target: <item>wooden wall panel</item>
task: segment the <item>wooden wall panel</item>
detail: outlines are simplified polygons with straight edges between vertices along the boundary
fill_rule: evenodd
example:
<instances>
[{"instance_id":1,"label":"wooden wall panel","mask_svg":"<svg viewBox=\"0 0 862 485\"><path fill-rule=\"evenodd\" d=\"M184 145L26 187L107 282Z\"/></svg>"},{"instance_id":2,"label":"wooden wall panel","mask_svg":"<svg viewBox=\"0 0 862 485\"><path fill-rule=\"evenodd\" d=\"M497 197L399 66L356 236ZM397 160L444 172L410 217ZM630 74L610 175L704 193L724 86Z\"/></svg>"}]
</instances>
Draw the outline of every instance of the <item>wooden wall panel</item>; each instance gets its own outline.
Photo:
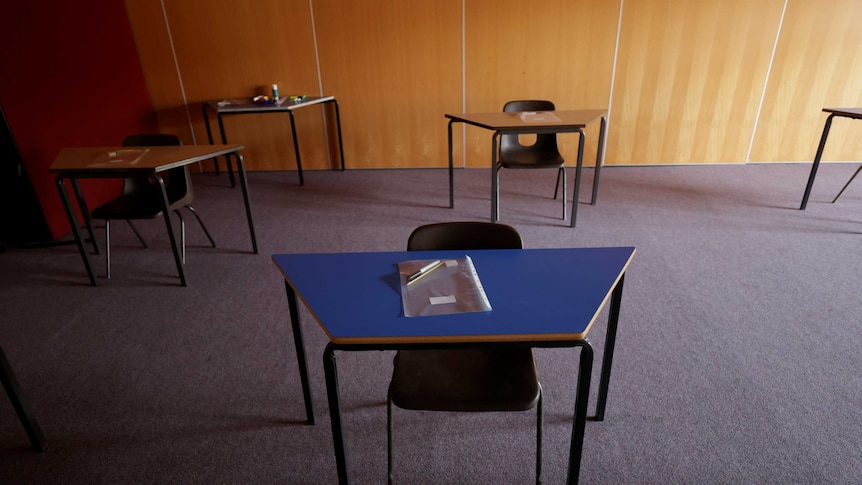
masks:
<instances>
[{"instance_id":1,"label":"wooden wall panel","mask_svg":"<svg viewBox=\"0 0 862 485\"><path fill-rule=\"evenodd\" d=\"M521 0L471 0L466 3L465 21L466 39L466 112L486 112L501 111L506 101L517 99L547 99L553 101L558 109L608 108L615 41L620 6L618 1L550 0L538 4ZM466 166L489 167L491 134L486 130L468 127L466 131ZM568 164L574 165L577 158L578 135L565 134L558 137L560 148ZM585 165L594 164L599 129L597 124L586 131Z\"/></svg>"},{"instance_id":2,"label":"wooden wall panel","mask_svg":"<svg viewBox=\"0 0 862 485\"><path fill-rule=\"evenodd\" d=\"M442 167L448 164L444 113L461 111L461 0L438 0L427 2L403 0L329 0L314 2L321 75L325 90L337 96L340 103L347 164L353 168L384 167Z\"/></svg>"},{"instance_id":3,"label":"wooden wall panel","mask_svg":"<svg viewBox=\"0 0 862 485\"><path fill-rule=\"evenodd\" d=\"M197 143L207 143L201 113L202 104L205 100L250 96L269 93L271 84L277 83L281 94L318 94L320 90L317 75L309 2L305 0L165 0L165 8L182 81L194 125ZM246 144L246 163L250 170L296 169L288 114L271 114L259 116L245 115L226 117L228 141ZM322 109L311 108L296 112L297 128L304 168L329 168L323 125ZM160 47L165 40L155 38L159 33L153 30L151 37L143 40L151 46L140 50L143 64L157 70L151 76L160 79L177 78L175 67L163 58L171 54ZM185 108L177 100L176 88L168 81L150 83L154 104L161 114L177 112ZM137 17L132 14L136 33L163 27L155 25L155 15L147 9L148 15ZM150 10L154 2L144 2ZM144 0L127 0L130 4Z\"/></svg>"},{"instance_id":4,"label":"wooden wall panel","mask_svg":"<svg viewBox=\"0 0 862 485\"><path fill-rule=\"evenodd\" d=\"M861 107L862 100L862 0L832 0L824 3L799 0L789 0L756 135L751 154L751 161L812 161L815 155L826 116L821 109L829 107ZM822 160L862 160L862 122L836 118Z\"/></svg>"},{"instance_id":5,"label":"wooden wall panel","mask_svg":"<svg viewBox=\"0 0 862 485\"><path fill-rule=\"evenodd\" d=\"M607 159L609 164L672 164L745 163L784 0L710 0L638 0L625 2L620 40Z\"/></svg>"}]
</instances>

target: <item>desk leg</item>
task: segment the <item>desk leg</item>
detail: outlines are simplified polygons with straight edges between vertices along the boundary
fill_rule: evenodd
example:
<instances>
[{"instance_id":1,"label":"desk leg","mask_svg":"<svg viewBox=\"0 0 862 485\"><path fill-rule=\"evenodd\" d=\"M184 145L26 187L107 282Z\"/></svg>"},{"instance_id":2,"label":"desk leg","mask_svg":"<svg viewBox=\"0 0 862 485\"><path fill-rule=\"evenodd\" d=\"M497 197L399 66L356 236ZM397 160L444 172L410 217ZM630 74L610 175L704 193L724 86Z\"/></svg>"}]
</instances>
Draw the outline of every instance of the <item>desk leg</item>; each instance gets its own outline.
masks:
<instances>
[{"instance_id":1,"label":"desk leg","mask_svg":"<svg viewBox=\"0 0 862 485\"><path fill-rule=\"evenodd\" d=\"M339 106L337 100L333 99L332 102L335 107L336 118L338 139L340 153L341 163L341 170L344 171L345 169L344 153L343 146L341 125L340 118L340 113Z\"/></svg>"},{"instance_id":2,"label":"desk leg","mask_svg":"<svg viewBox=\"0 0 862 485\"><path fill-rule=\"evenodd\" d=\"M221 113L217 113L217 119L218 123L222 141L223 144L227 144L227 140L223 121L223 117ZM230 182L232 187L236 187L236 184L230 159L230 155L226 155L225 158Z\"/></svg>"},{"instance_id":3,"label":"desk leg","mask_svg":"<svg viewBox=\"0 0 862 485\"><path fill-rule=\"evenodd\" d=\"M237 152L233 152L237 159L237 171L239 175L240 181L249 229L254 254L258 254L258 247L251 208L246 175L243 158L241 154ZM228 161L230 156L228 155Z\"/></svg>"},{"instance_id":4,"label":"desk leg","mask_svg":"<svg viewBox=\"0 0 862 485\"><path fill-rule=\"evenodd\" d=\"M77 245L92 285L97 286L96 280L90 260L83 241L65 184L64 179L62 175L58 175L56 179L56 183L60 197Z\"/></svg>"},{"instance_id":5,"label":"desk leg","mask_svg":"<svg viewBox=\"0 0 862 485\"><path fill-rule=\"evenodd\" d=\"M583 163L583 156L585 140L585 135L583 129L579 129L579 144L575 180L573 194L573 203L570 227L574 228L576 225L576 220L579 202L579 194Z\"/></svg>"},{"instance_id":6,"label":"desk leg","mask_svg":"<svg viewBox=\"0 0 862 485\"><path fill-rule=\"evenodd\" d=\"M0 346L0 379L27 434L34 449L38 451L44 451L47 445L46 441L30 407L23 394L2 348Z\"/></svg>"},{"instance_id":7,"label":"desk leg","mask_svg":"<svg viewBox=\"0 0 862 485\"><path fill-rule=\"evenodd\" d=\"M623 274L617 284L613 291L609 314L602 368L599 391L598 390L596 413L594 420L598 421L602 421L604 417L613 358L617 328L625 274Z\"/></svg>"},{"instance_id":8,"label":"desk leg","mask_svg":"<svg viewBox=\"0 0 862 485\"><path fill-rule=\"evenodd\" d=\"M73 189L80 212L85 223L95 254L100 254L100 250L95 235L89 210L77 179L71 179Z\"/></svg>"},{"instance_id":9,"label":"desk leg","mask_svg":"<svg viewBox=\"0 0 862 485\"><path fill-rule=\"evenodd\" d=\"M307 418L307 424L311 425L315 424L313 409L312 398L309 382L304 344L298 307L296 293L286 280L285 285L295 346L303 393L304 402Z\"/></svg>"},{"instance_id":10,"label":"desk leg","mask_svg":"<svg viewBox=\"0 0 862 485\"><path fill-rule=\"evenodd\" d=\"M800 206L800 210L804 210L806 207L814 181L826 143L833 119L836 115L834 113L829 115L825 123L820 141L806 187L802 201Z\"/></svg>"},{"instance_id":11,"label":"desk leg","mask_svg":"<svg viewBox=\"0 0 862 485\"><path fill-rule=\"evenodd\" d=\"M349 482L347 469L346 454L344 443L342 425L338 387L337 370L333 344L330 342L326 347L323 358L326 383L334 448L335 452L338 477L338 482L343 485Z\"/></svg>"},{"instance_id":12,"label":"desk leg","mask_svg":"<svg viewBox=\"0 0 862 485\"><path fill-rule=\"evenodd\" d=\"M494 223L499 220L499 182L497 162L498 158L497 151L501 135L499 132L495 132L492 137L491 158L492 195L491 208L491 222Z\"/></svg>"},{"instance_id":13,"label":"desk leg","mask_svg":"<svg viewBox=\"0 0 862 485\"><path fill-rule=\"evenodd\" d=\"M299 182L300 186L304 185L304 182L302 170L300 153L297 136L295 124L295 118L292 110L288 112L290 117L291 129L292 134L296 160L298 172Z\"/></svg>"},{"instance_id":14,"label":"desk leg","mask_svg":"<svg viewBox=\"0 0 862 485\"><path fill-rule=\"evenodd\" d=\"M585 339L577 345L581 347L574 419L570 448L569 465L566 484L573 485L578 483L584 436L593 360L593 350L588 340Z\"/></svg>"},{"instance_id":15,"label":"desk leg","mask_svg":"<svg viewBox=\"0 0 862 485\"><path fill-rule=\"evenodd\" d=\"M598 143L596 162L595 167L593 187L592 192L591 205L596 205L599 183L600 168L602 168L604 160L604 153L606 133L606 126L607 124L605 116L601 117L600 131Z\"/></svg>"},{"instance_id":16,"label":"desk leg","mask_svg":"<svg viewBox=\"0 0 862 485\"><path fill-rule=\"evenodd\" d=\"M182 258L178 247L172 223L172 215L164 181L160 175L157 173L152 176L157 182L160 189L163 208L163 215L174 255L178 273L181 281L182 286L187 286L187 282L185 276Z\"/></svg>"},{"instance_id":17,"label":"desk leg","mask_svg":"<svg viewBox=\"0 0 862 485\"><path fill-rule=\"evenodd\" d=\"M454 120L449 119L448 128L448 165L449 187L449 208L454 208L454 187L453 164L453 138L452 127Z\"/></svg>"},{"instance_id":18,"label":"desk leg","mask_svg":"<svg viewBox=\"0 0 862 485\"><path fill-rule=\"evenodd\" d=\"M209 105L205 102L202 107L202 113L205 125L208 140L210 145L213 145L214 143L208 112ZM212 161L214 165L216 175L220 175L220 170L218 161L218 157L213 157Z\"/></svg>"}]
</instances>

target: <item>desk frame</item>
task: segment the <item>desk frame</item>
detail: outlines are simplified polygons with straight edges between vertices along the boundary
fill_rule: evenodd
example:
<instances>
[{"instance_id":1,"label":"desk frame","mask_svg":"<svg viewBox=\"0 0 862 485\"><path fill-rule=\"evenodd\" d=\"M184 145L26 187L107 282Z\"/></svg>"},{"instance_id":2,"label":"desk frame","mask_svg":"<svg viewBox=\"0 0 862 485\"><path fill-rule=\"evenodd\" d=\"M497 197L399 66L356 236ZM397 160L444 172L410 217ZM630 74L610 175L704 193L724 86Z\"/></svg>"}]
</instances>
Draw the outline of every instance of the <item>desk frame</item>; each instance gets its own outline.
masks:
<instances>
[{"instance_id":1,"label":"desk frame","mask_svg":"<svg viewBox=\"0 0 862 485\"><path fill-rule=\"evenodd\" d=\"M208 110L213 109L216 113L222 145L228 143L224 126L223 117L228 115L274 113L288 112L290 116L291 130L300 186L304 185L304 181L301 160L295 122L294 111L301 108L315 105L332 103L335 107L337 131L341 164L341 171L345 170L344 157L339 105L336 99L332 96L324 96L322 97L309 97L307 101L292 103L288 100L282 104L258 105L251 103L233 106L229 108L223 108L218 105L218 101L209 101L204 103L202 109L208 140L211 146L214 142ZM235 186L233 172L229 158L225 158L231 186ZM220 173L218 161L218 157L213 157L216 174Z\"/></svg>"},{"instance_id":2,"label":"desk frame","mask_svg":"<svg viewBox=\"0 0 862 485\"><path fill-rule=\"evenodd\" d=\"M579 144L573 193L573 204L571 215L570 227L574 228L576 224L585 139L584 128L593 122L597 116L584 123L545 124L524 122L517 126L508 123L504 125L495 123L487 123L478 118L487 114L482 113L472 114L446 114L445 117L449 119L448 125L449 183L449 207L454 209L454 184L453 135L452 124L457 123L463 123L493 131L491 151L492 202L490 222L497 222L499 218L497 211L498 203L498 182L494 172L500 136L507 134L536 134L579 133ZM578 113L601 112L601 122L592 192L591 205L596 205L597 200L599 177L604 160L604 147L606 139L607 121L607 110L582 110L560 111L556 113ZM516 117L519 113L505 113ZM496 115L503 113L492 113Z\"/></svg>"},{"instance_id":3,"label":"desk frame","mask_svg":"<svg viewBox=\"0 0 862 485\"><path fill-rule=\"evenodd\" d=\"M89 210L78 182L79 178L122 178L128 176L145 174L153 178L160 187L163 216L182 286L187 286L182 259L172 223L172 218L165 183L160 173L216 156L236 157L238 170L249 229L254 254L258 254L258 247L248 193L247 179L242 156L239 151L244 149L244 145L234 145L218 146L200 146L197 155L152 167L131 168L121 166L112 168L107 166L100 167L50 168L50 172L57 173L56 184L64 209L92 286L98 286L90 259L85 246L66 185L67 179L72 185L74 195L96 254L101 254L95 235ZM150 150L158 150L164 147L145 147ZM130 147L116 147L118 151ZM85 150L105 150L99 148Z\"/></svg>"},{"instance_id":4,"label":"desk frame","mask_svg":"<svg viewBox=\"0 0 862 485\"><path fill-rule=\"evenodd\" d=\"M47 442L23 393L3 350L2 346L0 346L0 381L5 389L7 394L32 445L36 451L44 451L47 446Z\"/></svg>"},{"instance_id":5,"label":"desk frame","mask_svg":"<svg viewBox=\"0 0 862 485\"><path fill-rule=\"evenodd\" d=\"M799 210L805 210L808 202L809 198L826 143L833 119L836 117L843 117L853 119L862 119L862 108L824 108L822 111L830 113L825 122L818 148L813 163ZM841 190L832 202L834 203L856 176L862 168L861 166L854 174Z\"/></svg>"},{"instance_id":6,"label":"desk frame","mask_svg":"<svg viewBox=\"0 0 862 485\"><path fill-rule=\"evenodd\" d=\"M593 349L588 337L580 339L568 340L538 338L521 341L451 341L441 340L404 343L390 340L383 342L338 343L331 341L327 345L323 355L323 362L339 484L349 484L349 476L339 393L336 351L367 351L451 348L557 348L580 347L579 364L567 476L567 484L574 484L578 482L587 412L593 362ZM625 275L624 267L610 291L611 297L602 367L594 421L600 421L604 419ZM313 405L311 397L296 290L285 280L286 293L302 385L305 408L308 424L314 424ZM595 314L604 307L604 301Z\"/></svg>"}]
</instances>

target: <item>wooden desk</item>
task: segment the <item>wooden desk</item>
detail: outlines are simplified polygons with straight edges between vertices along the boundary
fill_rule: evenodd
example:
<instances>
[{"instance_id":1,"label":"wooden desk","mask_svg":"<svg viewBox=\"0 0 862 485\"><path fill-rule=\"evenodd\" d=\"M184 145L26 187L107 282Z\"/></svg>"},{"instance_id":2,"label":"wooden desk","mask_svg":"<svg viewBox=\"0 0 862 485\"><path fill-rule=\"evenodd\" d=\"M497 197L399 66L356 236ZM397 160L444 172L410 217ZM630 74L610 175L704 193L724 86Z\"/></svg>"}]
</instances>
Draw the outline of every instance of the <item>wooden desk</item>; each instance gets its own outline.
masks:
<instances>
[{"instance_id":1,"label":"wooden desk","mask_svg":"<svg viewBox=\"0 0 862 485\"><path fill-rule=\"evenodd\" d=\"M99 255L99 248L95 238L89 211L77 180L81 178L118 178L146 174L153 178L162 190L163 215L182 285L186 287L186 279L171 220L167 193L161 174L171 169L218 156L232 156L236 158L253 250L257 255L258 249L250 204L245 170L242 156L238 151L245 149L243 145L189 145L185 146L121 147L63 148L48 171L57 174L56 183L62 202L79 250L92 285L96 286L96 279L69 197L65 182L70 180L95 252ZM134 149L145 151L140 157L120 157L114 160L109 154L124 153Z\"/></svg>"},{"instance_id":2,"label":"wooden desk","mask_svg":"<svg viewBox=\"0 0 862 485\"><path fill-rule=\"evenodd\" d=\"M497 179L494 175L494 166L496 162L500 136L504 134L534 134L575 132L579 133L579 147L577 160L572 212L570 225L573 229L576 223L585 139L584 128L600 118L601 120L591 204L595 206L597 198L599 174L604 158L604 145L606 134L606 109L592 109L590 110L560 110L552 111L560 121L523 121L519 112L464 113L466 114L444 114L448 120L449 176L450 208L454 208L453 145L452 124L463 123L493 131L491 164L492 172L492 189L491 222L496 222L497 192Z\"/></svg>"},{"instance_id":3,"label":"wooden desk","mask_svg":"<svg viewBox=\"0 0 862 485\"><path fill-rule=\"evenodd\" d=\"M854 119L862 119L862 108L824 108L823 111L830 113L825 123L818 148L816 153L800 207L800 210L805 210L821 159L832 123L834 117L842 117ZM837 200L858 172L858 170L841 190L833 201Z\"/></svg>"},{"instance_id":4,"label":"wooden desk","mask_svg":"<svg viewBox=\"0 0 862 485\"><path fill-rule=\"evenodd\" d=\"M255 104L243 99L235 100L215 100L204 103L202 110L209 143L213 145L213 136L210 124L208 110L213 109L216 113L222 144L228 144L223 121L223 117L227 115L273 113L289 113L299 180L300 185L304 185L300 153L295 123L294 111L302 108L320 104L332 103L335 107L338 138L342 172L345 168L339 108L337 100L332 96L307 96L300 102L293 102L288 99L281 103L271 104ZM235 185L233 174L229 159L227 159L227 166L231 184ZM217 175L219 172L218 159L214 156L213 160Z\"/></svg>"},{"instance_id":5,"label":"wooden desk","mask_svg":"<svg viewBox=\"0 0 862 485\"><path fill-rule=\"evenodd\" d=\"M481 347L581 347L567 481L575 484L578 479L594 352L586 335L609 299L611 303L595 419L603 420L625 273L636 251L633 247L615 248L504 250L468 250L493 310L487 312L407 318L403 314L397 262L410 260L464 258L465 251L431 251L318 254L278 254L272 258L284 277L308 421L312 425L314 420L297 300L299 295L330 340L324 353L324 364L339 483L348 483L348 467L342 429L335 351L353 351Z\"/></svg>"}]
</instances>

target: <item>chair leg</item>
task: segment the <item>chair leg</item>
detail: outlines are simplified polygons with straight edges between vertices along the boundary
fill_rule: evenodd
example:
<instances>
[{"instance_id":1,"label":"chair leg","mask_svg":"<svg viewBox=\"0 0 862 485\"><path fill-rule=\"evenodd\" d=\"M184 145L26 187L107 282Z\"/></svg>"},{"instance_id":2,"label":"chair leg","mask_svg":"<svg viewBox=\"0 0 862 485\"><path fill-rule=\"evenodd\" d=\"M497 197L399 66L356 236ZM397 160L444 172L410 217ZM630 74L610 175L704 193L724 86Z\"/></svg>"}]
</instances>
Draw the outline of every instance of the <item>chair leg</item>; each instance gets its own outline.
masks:
<instances>
[{"instance_id":1,"label":"chair leg","mask_svg":"<svg viewBox=\"0 0 862 485\"><path fill-rule=\"evenodd\" d=\"M560 182L561 174L564 170L562 167L558 170L555 186L554 199L557 199ZM565 190L563 192L565 195Z\"/></svg>"},{"instance_id":2,"label":"chair leg","mask_svg":"<svg viewBox=\"0 0 862 485\"><path fill-rule=\"evenodd\" d=\"M844 192L846 189L850 184L856 177L862 169L861 165L854 173L853 175L848 181L842 188L833 200L832 203L835 203L838 199Z\"/></svg>"},{"instance_id":3,"label":"chair leg","mask_svg":"<svg viewBox=\"0 0 862 485\"><path fill-rule=\"evenodd\" d=\"M106 241L106 279L111 279L111 266L110 233L110 220L106 219L105 233Z\"/></svg>"},{"instance_id":4,"label":"chair leg","mask_svg":"<svg viewBox=\"0 0 862 485\"><path fill-rule=\"evenodd\" d=\"M537 405L537 439L536 472L536 483L541 485L542 465L542 456L543 418L543 411L542 390L540 384L539 389L539 399Z\"/></svg>"},{"instance_id":5,"label":"chair leg","mask_svg":"<svg viewBox=\"0 0 862 485\"><path fill-rule=\"evenodd\" d=\"M185 232L185 227L184 220L179 210L174 210L179 219L180 223L180 231L181 253L181 260L184 265L186 261L186 255Z\"/></svg>"},{"instance_id":6,"label":"chair leg","mask_svg":"<svg viewBox=\"0 0 862 485\"><path fill-rule=\"evenodd\" d=\"M387 398L387 468L388 484L391 485L394 483L392 443L393 442L392 435L392 404L391 393L388 393Z\"/></svg>"},{"instance_id":7,"label":"chair leg","mask_svg":"<svg viewBox=\"0 0 862 485\"><path fill-rule=\"evenodd\" d=\"M142 244L144 248L148 248L148 246L146 242L131 220L127 220L127 222L130 227L138 239Z\"/></svg>"},{"instance_id":8,"label":"chair leg","mask_svg":"<svg viewBox=\"0 0 862 485\"><path fill-rule=\"evenodd\" d=\"M562 194L563 192L562 201L562 219L565 220L567 215L566 204L567 185L567 181L565 173L565 168L561 167L558 172L558 183L560 178L562 178ZM555 199L557 194L555 188Z\"/></svg>"},{"instance_id":9,"label":"chair leg","mask_svg":"<svg viewBox=\"0 0 862 485\"><path fill-rule=\"evenodd\" d=\"M496 204L494 210L494 222L499 221L500 210L499 208L500 204L499 199L500 201L500 194L499 171L501 166L498 162L494 167L495 172L496 182L496 191L495 198Z\"/></svg>"},{"instance_id":10,"label":"chair leg","mask_svg":"<svg viewBox=\"0 0 862 485\"><path fill-rule=\"evenodd\" d=\"M205 233L211 244L214 249L216 245L214 240L210 234L204 223L196 211L191 205L187 205L186 208L195 216L201 227Z\"/></svg>"}]
</instances>

